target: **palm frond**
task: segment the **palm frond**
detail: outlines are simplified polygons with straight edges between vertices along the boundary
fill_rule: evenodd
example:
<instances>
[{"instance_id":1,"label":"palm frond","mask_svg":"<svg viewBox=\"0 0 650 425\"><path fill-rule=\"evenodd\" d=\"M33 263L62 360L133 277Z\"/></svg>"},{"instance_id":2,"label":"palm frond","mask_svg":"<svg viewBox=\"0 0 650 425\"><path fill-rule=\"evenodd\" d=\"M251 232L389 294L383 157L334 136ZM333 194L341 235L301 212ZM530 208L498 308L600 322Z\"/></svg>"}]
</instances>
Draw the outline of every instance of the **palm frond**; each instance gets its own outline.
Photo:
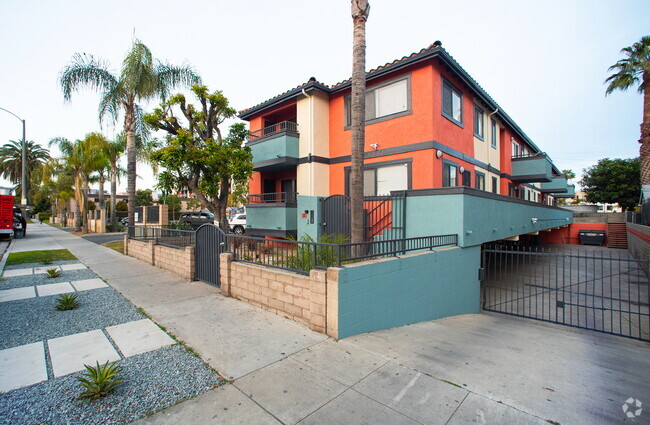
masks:
<instances>
[{"instance_id":1,"label":"palm frond","mask_svg":"<svg viewBox=\"0 0 650 425\"><path fill-rule=\"evenodd\" d=\"M76 53L73 57L71 62L63 68L60 74L59 81L65 100L69 101L73 92L78 91L83 86L87 86L94 90L101 91L111 91L117 84L117 79L108 69L107 63L98 59L91 55Z\"/></svg>"},{"instance_id":2,"label":"palm frond","mask_svg":"<svg viewBox=\"0 0 650 425\"><path fill-rule=\"evenodd\" d=\"M179 66L172 65L168 63L157 62L156 68L156 72L158 83L158 95L164 100L166 100L171 90L181 86L190 86L198 84L201 84L201 78L195 70L194 68L187 64L183 64Z\"/></svg>"},{"instance_id":3,"label":"palm frond","mask_svg":"<svg viewBox=\"0 0 650 425\"><path fill-rule=\"evenodd\" d=\"M648 67L650 62L650 36L643 36L640 42L635 42L632 46L624 47L620 52L626 57L618 61L607 69L611 75L604 80L607 85L606 92L606 96L617 90L625 91L635 84L639 84L638 91L642 94L646 89L640 77Z\"/></svg>"},{"instance_id":4,"label":"palm frond","mask_svg":"<svg viewBox=\"0 0 650 425\"><path fill-rule=\"evenodd\" d=\"M157 79L154 66L152 54L148 47L137 39L133 44L131 49L124 60L121 72L120 81L125 92L129 94L133 99L144 100L151 98L156 94L157 86Z\"/></svg>"},{"instance_id":5,"label":"palm frond","mask_svg":"<svg viewBox=\"0 0 650 425\"><path fill-rule=\"evenodd\" d=\"M109 90L105 91L100 101L99 108L99 120L101 125L105 117L109 118L113 124L117 121L121 107L121 103L123 95L122 85L118 83Z\"/></svg>"}]
</instances>

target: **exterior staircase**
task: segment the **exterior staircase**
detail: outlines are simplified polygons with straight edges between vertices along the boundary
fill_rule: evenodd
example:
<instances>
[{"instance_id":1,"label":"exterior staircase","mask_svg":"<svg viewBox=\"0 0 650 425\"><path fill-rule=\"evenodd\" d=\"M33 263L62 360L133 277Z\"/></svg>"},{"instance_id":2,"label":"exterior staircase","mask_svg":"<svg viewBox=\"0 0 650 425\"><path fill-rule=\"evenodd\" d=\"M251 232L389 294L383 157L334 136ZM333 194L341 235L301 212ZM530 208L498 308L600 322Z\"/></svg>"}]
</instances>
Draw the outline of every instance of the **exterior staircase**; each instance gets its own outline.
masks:
<instances>
[{"instance_id":1,"label":"exterior staircase","mask_svg":"<svg viewBox=\"0 0 650 425\"><path fill-rule=\"evenodd\" d=\"M625 223L607 223L607 247L614 248L627 249L627 232Z\"/></svg>"}]
</instances>

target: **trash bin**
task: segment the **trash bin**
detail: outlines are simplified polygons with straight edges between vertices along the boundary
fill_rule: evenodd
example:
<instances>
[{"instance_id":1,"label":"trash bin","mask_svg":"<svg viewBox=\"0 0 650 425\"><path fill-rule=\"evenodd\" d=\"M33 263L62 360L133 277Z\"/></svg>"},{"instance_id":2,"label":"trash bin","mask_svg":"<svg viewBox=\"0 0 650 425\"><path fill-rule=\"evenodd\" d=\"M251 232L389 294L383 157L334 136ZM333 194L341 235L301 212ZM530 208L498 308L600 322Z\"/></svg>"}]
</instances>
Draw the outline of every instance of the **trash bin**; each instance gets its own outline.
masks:
<instances>
[{"instance_id":1,"label":"trash bin","mask_svg":"<svg viewBox=\"0 0 650 425\"><path fill-rule=\"evenodd\" d=\"M579 230L579 236L580 244L587 245L604 245L605 241L605 231L599 230Z\"/></svg>"}]
</instances>

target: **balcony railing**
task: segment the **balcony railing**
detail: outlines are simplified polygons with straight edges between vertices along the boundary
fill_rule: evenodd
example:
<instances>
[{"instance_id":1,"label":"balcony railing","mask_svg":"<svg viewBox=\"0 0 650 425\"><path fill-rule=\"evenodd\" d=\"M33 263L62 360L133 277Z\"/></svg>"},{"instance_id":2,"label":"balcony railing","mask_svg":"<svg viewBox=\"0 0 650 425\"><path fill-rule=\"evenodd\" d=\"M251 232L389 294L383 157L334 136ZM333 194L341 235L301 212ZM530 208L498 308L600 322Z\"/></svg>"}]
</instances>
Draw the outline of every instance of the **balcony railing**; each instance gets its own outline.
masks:
<instances>
[{"instance_id":1,"label":"balcony railing","mask_svg":"<svg viewBox=\"0 0 650 425\"><path fill-rule=\"evenodd\" d=\"M272 192L274 193L252 194L248 194L248 205L271 204L296 204L297 194L296 192Z\"/></svg>"},{"instance_id":2,"label":"balcony railing","mask_svg":"<svg viewBox=\"0 0 650 425\"><path fill-rule=\"evenodd\" d=\"M285 121L268 126L256 131L250 133L248 138L250 143L252 142L278 134L283 133L295 133L297 136L298 130L298 124L294 122L288 121Z\"/></svg>"}]
</instances>

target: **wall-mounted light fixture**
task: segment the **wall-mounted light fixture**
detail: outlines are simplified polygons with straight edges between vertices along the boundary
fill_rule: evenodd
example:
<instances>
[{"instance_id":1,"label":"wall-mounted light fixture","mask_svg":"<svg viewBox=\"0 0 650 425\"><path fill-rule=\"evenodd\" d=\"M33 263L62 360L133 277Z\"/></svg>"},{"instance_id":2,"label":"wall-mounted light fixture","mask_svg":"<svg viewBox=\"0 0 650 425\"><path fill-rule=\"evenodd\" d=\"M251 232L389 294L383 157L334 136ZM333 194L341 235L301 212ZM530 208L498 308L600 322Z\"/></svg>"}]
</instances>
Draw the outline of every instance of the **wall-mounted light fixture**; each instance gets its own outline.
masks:
<instances>
[{"instance_id":1,"label":"wall-mounted light fixture","mask_svg":"<svg viewBox=\"0 0 650 425\"><path fill-rule=\"evenodd\" d=\"M465 172L465 169L462 165L459 169L459 171L461 174Z\"/></svg>"},{"instance_id":2,"label":"wall-mounted light fixture","mask_svg":"<svg viewBox=\"0 0 650 425\"><path fill-rule=\"evenodd\" d=\"M380 144L374 143L376 144L370 144L370 146L373 150L377 150L379 145Z\"/></svg>"},{"instance_id":3,"label":"wall-mounted light fixture","mask_svg":"<svg viewBox=\"0 0 650 425\"><path fill-rule=\"evenodd\" d=\"M437 150L436 152L436 156L439 160L443 155L443 152L441 150Z\"/></svg>"}]
</instances>

